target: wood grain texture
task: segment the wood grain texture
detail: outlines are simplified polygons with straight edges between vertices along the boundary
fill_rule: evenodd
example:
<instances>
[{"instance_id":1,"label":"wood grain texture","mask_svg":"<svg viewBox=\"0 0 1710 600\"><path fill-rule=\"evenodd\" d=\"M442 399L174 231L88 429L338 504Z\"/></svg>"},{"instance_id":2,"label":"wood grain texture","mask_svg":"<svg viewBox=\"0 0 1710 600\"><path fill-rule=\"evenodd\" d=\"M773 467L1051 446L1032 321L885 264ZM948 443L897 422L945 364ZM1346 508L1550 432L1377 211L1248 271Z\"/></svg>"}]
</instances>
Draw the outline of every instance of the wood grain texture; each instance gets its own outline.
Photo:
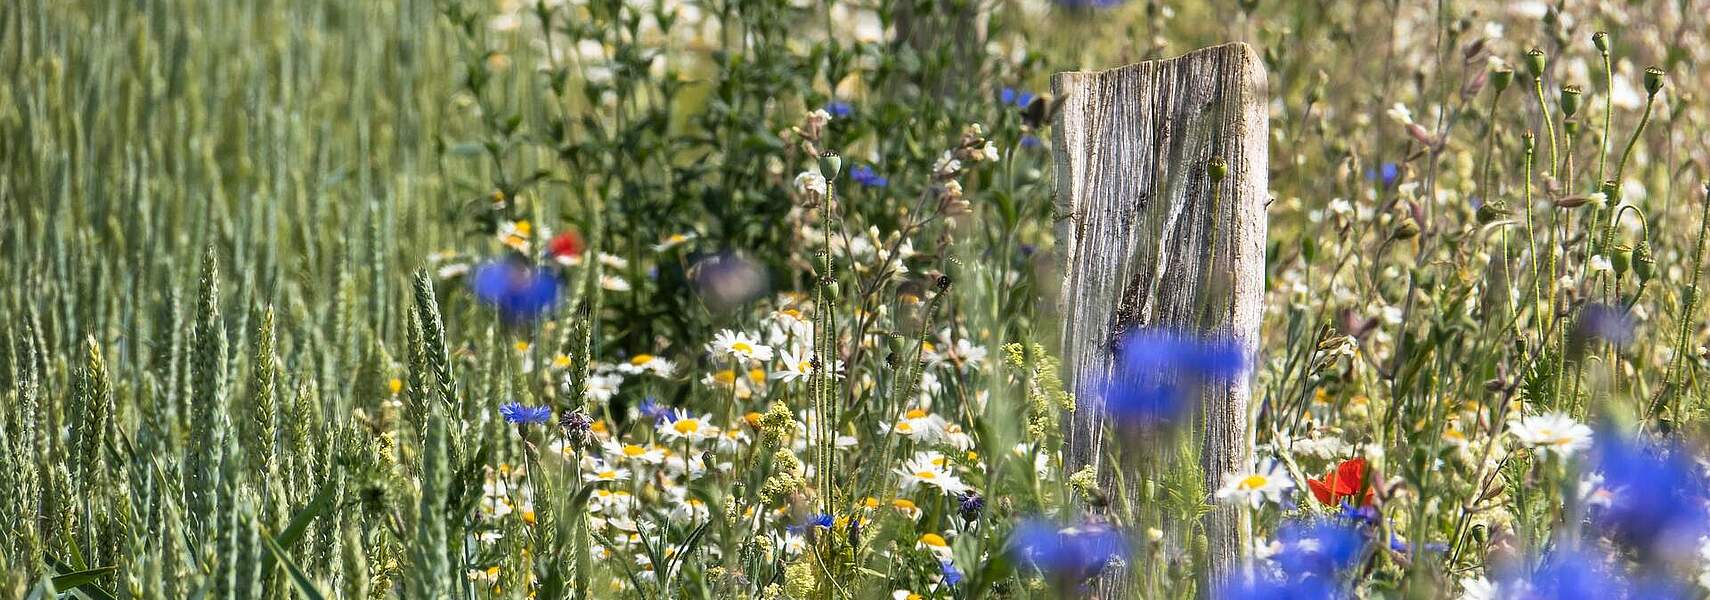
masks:
<instances>
[{"instance_id":1,"label":"wood grain texture","mask_svg":"<svg viewBox=\"0 0 1710 600\"><path fill-rule=\"evenodd\" d=\"M1233 43L1200 50L1176 58L1140 63L1104 71L1057 73L1052 80L1053 93L1065 99L1054 128L1057 175L1057 249L1062 277L1058 306L1062 319L1062 350L1074 390L1082 390L1113 373L1113 344L1123 332L1147 326L1228 335L1255 353L1259 333L1264 278L1267 184L1267 80L1259 57L1245 44ZM1225 474L1243 468L1250 456L1248 425L1249 377L1243 377L1201 389L1202 410L1195 424L1207 492L1217 489ZM1106 414L1099 399L1083 393L1073 418L1065 422L1069 472L1091 463L1108 483L1115 469L1130 468L1129 455L1144 461L1169 460L1172 442L1133 438L1116 445L1105 432ZM1211 579L1217 581L1237 566L1242 530L1239 511L1221 506L1205 519ZM1222 157L1228 169L1214 206L1207 166L1212 157ZM1104 581L1100 597L1127 597L1119 581ZM1130 501L1136 500L1139 474L1125 473Z\"/></svg>"}]
</instances>

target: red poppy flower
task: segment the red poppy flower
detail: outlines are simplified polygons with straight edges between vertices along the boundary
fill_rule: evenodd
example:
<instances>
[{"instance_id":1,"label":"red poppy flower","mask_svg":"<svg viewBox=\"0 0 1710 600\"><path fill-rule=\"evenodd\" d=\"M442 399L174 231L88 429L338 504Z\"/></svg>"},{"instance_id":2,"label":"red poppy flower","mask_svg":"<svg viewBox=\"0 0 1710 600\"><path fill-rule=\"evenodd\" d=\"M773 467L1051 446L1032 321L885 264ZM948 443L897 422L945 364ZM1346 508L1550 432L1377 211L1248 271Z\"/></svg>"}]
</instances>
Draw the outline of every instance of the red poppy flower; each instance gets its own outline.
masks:
<instances>
[{"instance_id":1,"label":"red poppy flower","mask_svg":"<svg viewBox=\"0 0 1710 600\"><path fill-rule=\"evenodd\" d=\"M1365 485L1367 464L1363 457L1344 461L1333 470L1320 479L1308 480L1308 487L1316 498L1326 506L1337 506L1343 498L1359 495L1360 489L1365 488L1362 504L1368 505L1373 503L1374 499L1373 491Z\"/></svg>"},{"instance_id":2,"label":"red poppy flower","mask_svg":"<svg viewBox=\"0 0 1710 600\"><path fill-rule=\"evenodd\" d=\"M548 255L554 258L568 258L578 256L583 252L584 246L583 240L577 232L572 230L563 232L550 240L548 244Z\"/></svg>"}]
</instances>

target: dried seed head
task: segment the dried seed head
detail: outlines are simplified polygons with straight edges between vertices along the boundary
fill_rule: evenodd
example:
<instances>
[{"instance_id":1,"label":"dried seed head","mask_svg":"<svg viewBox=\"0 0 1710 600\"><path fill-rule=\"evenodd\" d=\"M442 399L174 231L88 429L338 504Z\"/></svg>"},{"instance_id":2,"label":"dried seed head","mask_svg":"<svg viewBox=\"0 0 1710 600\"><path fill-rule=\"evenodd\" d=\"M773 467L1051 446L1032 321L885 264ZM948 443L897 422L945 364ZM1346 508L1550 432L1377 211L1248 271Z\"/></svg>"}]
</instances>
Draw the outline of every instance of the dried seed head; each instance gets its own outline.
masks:
<instances>
[{"instance_id":1,"label":"dried seed head","mask_svg":"<svg viewBox=\"0 0 1710 600\"><path fill-rule=\"evenodd\" d=\"M1606 55L1609 51L1608 33L1604 31L1597 31L1591 38L1594 45L1599 52Z\"/></svg>"},{"instance_id":2,"label":"dried seed head","mask_svg":"<svg viewBox=\"0 0 1710 600\"><path fill-rule=\"evenodd\" d=\"M1641 281L1648 281L1654 276L1655 258L1648 240L1644 240L1638 243L1633 252L1632 263L1634 272Z\"/></svg>"},{"instance_id":3,"label":"dried seed head","mask_svg":"<svg viewBox=\"0 0 1710 600\"><path fill-rule=\"evenodd\" d=\"M1610 256L1612 268L1618 277L1623 275L1631 268L1633 256L1633 249L1630 245L1624 244L1618 244L1614 246Z\"/></svg>"}]
</instances>

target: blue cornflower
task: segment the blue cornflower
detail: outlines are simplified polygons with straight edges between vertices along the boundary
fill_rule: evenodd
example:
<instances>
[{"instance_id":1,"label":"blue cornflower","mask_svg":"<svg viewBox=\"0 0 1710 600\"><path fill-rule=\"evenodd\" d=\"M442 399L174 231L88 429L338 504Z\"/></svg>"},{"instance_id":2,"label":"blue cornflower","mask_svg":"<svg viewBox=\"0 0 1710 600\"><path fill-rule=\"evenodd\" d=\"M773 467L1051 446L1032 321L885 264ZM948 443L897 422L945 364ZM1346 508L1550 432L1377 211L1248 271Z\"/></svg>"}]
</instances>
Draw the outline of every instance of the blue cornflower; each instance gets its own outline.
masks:
<instances>
[{"instance_id":1,"label":"blue cornflower","mask_svg":"<svg viewBox=\"0 0 1710 600\"><path fill-rule=\"evenodd\" d=\"M809 517L800 523L786 526L786 530L793 533L802 533L814 528L831 528L835 521L832 515L825 513L820 513Z\"/></svg>"},{"instance_id":2,"label":"blue cornflower","mask_svg":"<svg viewBox=\"0 0 1710 600\"><path fill-rule=\"evenodd\" d=\"M1024 108L1032 102L1036 95L1031 92L1008 87L1004 87L1000 92L1000 99L1003 104L1010 105L1020 108Z\"/></svg>"},{"instance_id":3,"label":"blue cornflower","mask_svg":"<svg viewBox=\"0 0 1710 600\"><path fill-rule=\"evenodd\" d=\"M940 563L943 582L947 585L954 586L960 583L963 577L962 573L957 569L951 561L943 559Z\"/></svg>"},{"instance_id":4,"label":"blue cornflower","mask_svg":"<svg viewBox=\"0 0 1710 600\"><path fill-rule=\"evenodd\" d=\"M1095 575L1113 560L1125 559L1128 553L1128 541L1117 531L1107 526L1096 524L1079 527L1059 528L1051 523L1039 520L1031 520L1021 523L1012 535L1009 551L1018 562L1030 564L1049 576L1062 582L1079 583Z\"/></svg>"},{"instance_id":5,"label":"blue cornflower","mask_svg":"<svg viewBox=\"0 0 1710 600\"><path fill-rule=\"evenodd\" d=\"M826 104L824 108L826 112L835 118L845 118L849 116L853 113L853 108L851 104L843 101L833 100Z\"/></svg>"},{"instance_id":6,"label":"blue cornflower","mask_svg":"<svg viewBox=\"0 0 1710 600\"><path fill-rule=\"evenodd\" d=\"M1043 147L1043 143L1041 139L1035 135L1028 134L1022 136L1020 143L1023 148L1032 149Z\"/></svg>"},{"instance_id":7,"label":"blue cornflower","mask_svg":"<svg viewBox=\"0 0 1710 600\"><path fill-rule=\"evenodd\" d=\"M982 512L985 505L985 498L978 493L973 491L968 491L958 497L958 513L965 521L972 521L977 520Z\"/></svg>"},{"instance_id":8,"label":"blue cornflower","mask_svg":"<svg viewBox=\"0 0 1710 600\"><path fill-rule=\"evenodd\" d=\"M866 187L888 187L888 178L877 174L869 165L856 165L851 169L850 174L851 179L860 184Z\"/></svg>"},{"instance_id":9,"label":"blue cornflower","mask_svg":"<svg viewBox=\"0 0 1710 600\"><path fill-rule=\"evenodd\" d=\"M542 406L533 407L514 402L502 404L499 410L504 419L509 423L519 425L537 424L551 421L553 416L551 407Z\"/></svg>"},{"instance_id":10,"label":"blue cornflower","mask_svg":"<svg viewBox=\"0 0 1710 600\"><path fill-rule=\"evenodd\" d=\"M560 283L553 274L515 259L504 259L490 262L477 267L470 278L472 290L479 300L494 306L506 322L515 322L532 320L552 309L558 300Z\"/></svg>"},{"instance_id":11,"label":"blue cornflower","mask_svg":"<svg viewBox=\"0 0 1710 600\"><path fill-rule=\"evenodd\" d=\"M647 396L637 408L639 414L644 417L652 420L657 424L668 421L672 415L670 407L659 403L653 396Z\"/></svg>"}]
</instances>

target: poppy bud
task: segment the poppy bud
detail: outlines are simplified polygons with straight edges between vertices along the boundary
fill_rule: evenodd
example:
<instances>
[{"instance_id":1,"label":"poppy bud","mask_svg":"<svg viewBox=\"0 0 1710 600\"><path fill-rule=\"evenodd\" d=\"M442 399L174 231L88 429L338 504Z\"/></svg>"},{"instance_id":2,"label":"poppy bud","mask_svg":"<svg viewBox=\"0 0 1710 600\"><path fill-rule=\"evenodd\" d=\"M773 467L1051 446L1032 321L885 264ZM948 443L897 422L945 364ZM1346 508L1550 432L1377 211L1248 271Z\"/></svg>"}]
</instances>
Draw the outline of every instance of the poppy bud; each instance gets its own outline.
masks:
<instances>
[{"instance_id":1,"label":"poppy bud","mask_svg":"<svg viewBox=\"0 0 1710 600\"><path fill-rule=\"evenodd\" d=\"M1662 69L1656 66L1651 66L1644 71L1643 80L1644 86L1649 96L1653 96L1661 90L1663 86L1665 73Z\"/></svg>"},{"instance_id":2,"label":"poppy bud","mask_svg":"<svg viewBox=\"0 0 1710 600\"><path fill-rule=\"evenodd\" d=\"M1213 157L1208 161L1207 172L1212 184L1216 184L1222 181L1226 176L1228 171L1226 161L1221 157Z\"/></svg>"},{"instance_id":3,"label":"poppy bud","mask_svg":"<svg viewBox=\"0 0 1710 600\"><path fill-rule=\"evenodd\" d=\"M1541 78L1545 70L1547 64L1545 52L1538 48L1533 48L1526 53L1526 60L1530 74L1535 78Z\"/></svg>"},{"instance_id":4,"label":"poppy bud","mask_svg":"<svg viewBox=\"0 0 1710 600\"><path fill-rule=\"evenodd\" d=\"M1580 106L1583 93L1582 89L1576 85L1569 85L1561 87L1560 104L1564 117L1571 117L1576 114Z\"/></svg>"},{"instance_id":5,"label":"poppy bud","mask_svg":"<svg viewBox=\"0 0 1710 600\"><path fill-rule=\"evenodd\" d=\"M1496 92L1500 93L1508 87L1512 82L1514 74L1513 70L1506 66L1502 66L1493 70L1490 75L1490 82Z\"/></svg>"},{"instance_id":6,"label":"poppy bud","mask_svg":"<svg viewBox=\"0 0 1710 600\"><path fill-rule=\"evenodd\" d=\"M1639 242L1633 251L1632 262L1634 272L1641 282L1649 281L1654 276L1655 258L1647 239Z\"/></svg>"},{"instance_id":7,"label":"poppy bud","mask_svg":"<svg viewBox=\"0 0 1710 600\"><path fill-rule=\"evenodd\" d=\"M835 180L840 173L842 165L842 160L839 154L830 150L821 154L819 158L819 166L821 173L828 181Z\"/></svg>"},{"instance_id":8,"label":"poppy bud","mask_svg":"<svg viewBox=\"0 0 1710 600\"><path fill-rule=\"evenodd\" d=\"M1608 40L1609 34L1604 31L1599 31L1593 34L1592 39L1594 45L1600 53L1607 54L1609 50Z\"/></svg>"}]
</instances>

